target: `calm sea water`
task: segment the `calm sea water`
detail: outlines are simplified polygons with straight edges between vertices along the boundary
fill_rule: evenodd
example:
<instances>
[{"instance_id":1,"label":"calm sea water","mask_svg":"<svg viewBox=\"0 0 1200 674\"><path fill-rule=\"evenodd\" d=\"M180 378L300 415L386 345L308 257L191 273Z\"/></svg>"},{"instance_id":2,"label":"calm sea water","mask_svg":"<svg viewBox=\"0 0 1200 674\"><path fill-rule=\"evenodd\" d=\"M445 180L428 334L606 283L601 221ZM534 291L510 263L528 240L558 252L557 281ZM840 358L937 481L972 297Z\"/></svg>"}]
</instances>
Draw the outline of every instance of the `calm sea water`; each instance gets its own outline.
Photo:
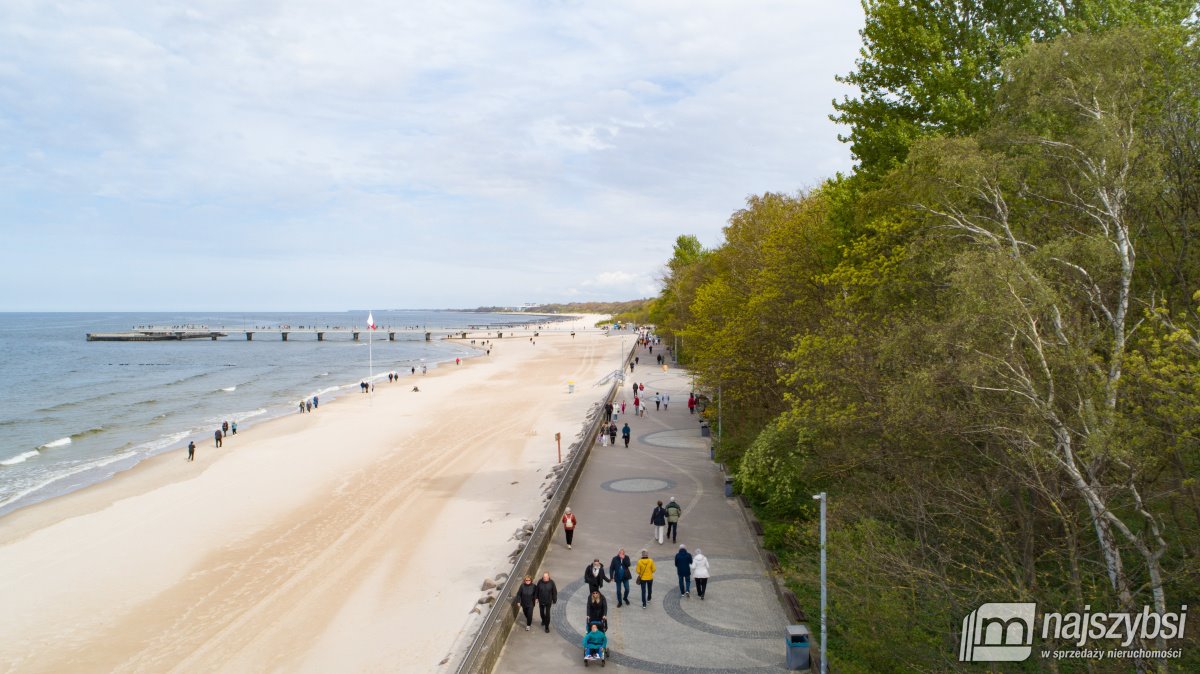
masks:
<instances>
[{"instance_id":1,"label":"calm sea water","mask_svg":"<svg viewBox=\"0 0 1200 674\"><path fill-rule=\"evenodd\" d=\"M392 369L407 375L411 369L478 353L460 343L436 340L427 343L420 334L397 334L397 342L388 342L386 333L376 332L370 348L365 333L357 343L347 335L330 333L322 343L311 335L291 335L286 343L276 335L261 334L249 343L239 334L222 339L160 342L86 342L85 333L125 331L141 325L200 325L238 329L244 326L364 325L366 312L335 313L76 313L0 314L0 514L106 479L156 454L183 447L192 439L204 448L223 420L238 423L239 431L265 419L295 412L296 401L316 395L325 402L354 389L368 376L368 349L372 352L376 381ZM427 326L430 330L541 321L546 317L434 311L382 311L373 313L378 326Z\"/></svg>"}]
</instances>

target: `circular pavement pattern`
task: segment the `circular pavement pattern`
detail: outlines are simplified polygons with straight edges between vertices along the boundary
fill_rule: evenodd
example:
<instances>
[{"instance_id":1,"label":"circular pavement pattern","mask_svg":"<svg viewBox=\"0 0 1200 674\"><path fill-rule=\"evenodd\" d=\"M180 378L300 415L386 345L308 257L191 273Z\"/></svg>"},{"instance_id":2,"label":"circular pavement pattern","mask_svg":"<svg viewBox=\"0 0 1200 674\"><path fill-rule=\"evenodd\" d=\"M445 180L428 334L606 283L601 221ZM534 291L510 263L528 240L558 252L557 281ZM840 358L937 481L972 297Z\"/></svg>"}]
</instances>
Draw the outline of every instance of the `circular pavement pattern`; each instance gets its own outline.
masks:
<instances>
[{"instance_id":1,"label":"circular pavement pattern","mask_svg":"<svg viewBox=\"0 0 1200 674\"><path fill-rule=\"evenodd\" d=\"M684 430L672 430L656 432L640 437L639 441L650 445L667 448L690 449L708 449L708 440L700 436L698 429L694 431Z\"/></svg>"},{"instance_id":2,"label":"circular pavement pattern","mask_svg":"<svg viewBox=\"0 0 1200 674\"><path fill-rule=\"evenodd\" d=\"M734 629L713 622L763 624L763 615L758 615L763 603L775 600L768 581L762 574L748 573L716 574L709 581L710 601L701 604L695 595L686 600L680 598L673 571L665 573L669 562L663 561L654 587L663 599L654 602L649 616L638 607L640 588L631 583L631 613L627 614L613 604L612 586L604 593L610 604L610 640L622 631L625 639L636 638L639 654L660 653L665 662L635 657L617 646L611 646L609 659L616 664L656 674L716 674L722 672L757 674L785 670L784 661L768 665L779 656L776 640L782 641L782 632ZM578 646L582 639L583 617L587 594L585 582L581 579L560 587L559 600L552 614L552 623L556 632L574 646ZM689 645L702 643L727 657L701 656L693 651L688 658ZM739 560L723 559L724 565L745 567ZM696 616L705 613L711 605L713 618L706 620ZM698 655L707 667L680 661L695 660ZM731 597L740 597L739 606L729 605ZM672 643L683 647L680 651L664 646ZM724 666L713 666L724 658ZM736 666L733 662L746 662L745 666ZM655 612L659 605L665 613Z\"/></svg>"},{"instance_id":3,"label":"circular pavement pattern","mask_svg":"<svg viewBox=\"0 0 1200 674\"><path fill-rule=\"evenodd\" d=\"M676 486L676 482L667 479L647 477L633 477L607 481L602 484L600 488L610 491L624 493L645 493L671 490Z\"/></svg>"}]
</instances>

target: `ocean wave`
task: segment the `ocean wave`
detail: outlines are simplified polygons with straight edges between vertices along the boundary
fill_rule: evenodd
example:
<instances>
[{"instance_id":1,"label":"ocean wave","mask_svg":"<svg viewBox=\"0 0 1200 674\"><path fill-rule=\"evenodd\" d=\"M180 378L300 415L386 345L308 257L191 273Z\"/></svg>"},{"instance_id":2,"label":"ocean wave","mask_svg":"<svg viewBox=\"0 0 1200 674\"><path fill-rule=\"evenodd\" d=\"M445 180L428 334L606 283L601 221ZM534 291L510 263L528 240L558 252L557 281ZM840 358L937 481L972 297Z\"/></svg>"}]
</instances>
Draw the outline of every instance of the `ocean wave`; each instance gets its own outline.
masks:
<instances>
[{"instance_id":1,"label":"ocean wave","mask_svg":"<svg viewBox=\"0 0 1200 674\"><path fill-rule=\"evenodd\" d=\"M10 466L25 462L27 459L39 456L39 452L35 450L31 450L5 460L0 461L0 465L6 466Z\"/></svg>"},{"instance_id":2,"label":"ocean wave","mask_svg":"<svg viewBox=\"0 0 1200 674\"><path fill-rule=\"evenodd\" d=\"M233 418L238 421L242 421L266 414L269 411L265 408L259 408L249 412L234 415Z\"/></svg>"},{"instance_id":3,"label":"ocean wave","mask_svg":"<svg viewBox=\"0 0 1200 674\"><path fill-rule=\"evenodd\" d=\"M74 466L70 469L52 476L20 491L0 501L0 510L22 499L55 483L82 472L102 467L134 456L135 452L130 451L89 462L85 462Z\"/></svg>"},{"instance_id":4,"label":"ocean wave","mask_svg":"<svg viewBox=\"0 0 1200 674\"><path fill-rule=\"evenodd\" d=\"M227 392L232 392L236 390L238 386L234 385L236 386L225 387L220 389L220 391Z\"/></svg>"},{"instance_id":5,"label":"ocean wave","mask_svg":"<svg viewBox=\"0 0 1200 674\"><path fill-rule=\"evenodd\" d=\"M71 444L72 441L70 437L64 437L42 445L38 449L49 448L55 448L65 446Z\"/></svg>"},{"instance_id":6,"label":"ocean wave","mask_svg":"<svg viewBox=\"0 0 1200 674\"><path fill-rule=\"evenodd\" d=\"M208 376L209 372L203 372L180 378L166 384L163 386L176 386L200 378Z\"/></svg>"},{"instance_id":7,"label":"ocean wave","mask_svg":"<svg viewBox=\"0 0 1200 674\"><path fill-rule=\"evenodd\" d=\"M69 439L71 440L75 440L92 435L103 432L105 428L102 426L98 426L71 435ZM48 447L54 445L46 445Z\"/></svg>"}]
</instances>

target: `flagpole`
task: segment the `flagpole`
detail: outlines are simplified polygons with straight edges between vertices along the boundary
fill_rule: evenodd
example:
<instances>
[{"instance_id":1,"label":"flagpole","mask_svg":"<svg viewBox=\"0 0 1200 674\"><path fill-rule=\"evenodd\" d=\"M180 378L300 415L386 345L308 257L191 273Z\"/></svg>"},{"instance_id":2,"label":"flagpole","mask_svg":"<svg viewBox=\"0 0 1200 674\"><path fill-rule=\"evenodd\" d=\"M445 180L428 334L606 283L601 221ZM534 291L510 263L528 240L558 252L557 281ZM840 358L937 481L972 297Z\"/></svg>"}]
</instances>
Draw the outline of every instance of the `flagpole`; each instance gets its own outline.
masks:
<instances>
[{"instance_id":1,"label":"flagpole","mask_svg":"<svg viewBox=\"0 0 1200 674\"><path fill-rule=\"evenodd\" d=\"M373 338L374 326L372 322L372 325L368 326L369 340L369 379L373 378Z\"/></svg>"}]
</instances>

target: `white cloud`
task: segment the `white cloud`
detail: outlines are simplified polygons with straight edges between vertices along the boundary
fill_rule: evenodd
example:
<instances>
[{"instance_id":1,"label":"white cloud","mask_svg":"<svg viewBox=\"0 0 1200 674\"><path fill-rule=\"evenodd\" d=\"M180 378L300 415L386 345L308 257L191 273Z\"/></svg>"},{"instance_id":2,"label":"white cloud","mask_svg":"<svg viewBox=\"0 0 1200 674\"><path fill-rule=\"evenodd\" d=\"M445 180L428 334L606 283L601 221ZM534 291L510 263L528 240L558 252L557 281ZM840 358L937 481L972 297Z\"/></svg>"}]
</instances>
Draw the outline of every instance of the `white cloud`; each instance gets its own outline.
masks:
<instances>
[{"instance_id":1,"label":"white cloud","mask_svg":"<svg viewBox=\"0 0 1200 674\"><path fill-rule=\"evenodd\" d=\"M0 229L14 231L12 279L52 264L69 276L74 262L108 254L137 260L199 250L234 249L251 265L244 282L273 285L274 259L296 260L310 266L352 251L371 250L446 267L490 270L486 285L462 273L432 285L402 270L381 277L375 291L386 297L421 290L413 305L430 306L553 300L573 284L581 291L649 295L650 271L622 281L586 275L594 269L656 270L669 255L674 236L691 232L710 242L748 194L808 186L851 164L826 115L842 89L832 77L853 67L862 15L858 3L794 2L505 2L403 3L369 0L339 6L315 0L133 2L61 2L0 5ZM155 307L170 304L174 281L133 290L132 278L116 267L103 283L80 283L82 294L29 294L21 308L101 308L115 293ZM48 232L86 237L88 243L45 255ZM327 298L359 291L350 273L325 280ZM236 288L217 277L207 307L221 307ZM300 298L283 292L277 308L292 308Z\"/></svg>"}]
</instances>

